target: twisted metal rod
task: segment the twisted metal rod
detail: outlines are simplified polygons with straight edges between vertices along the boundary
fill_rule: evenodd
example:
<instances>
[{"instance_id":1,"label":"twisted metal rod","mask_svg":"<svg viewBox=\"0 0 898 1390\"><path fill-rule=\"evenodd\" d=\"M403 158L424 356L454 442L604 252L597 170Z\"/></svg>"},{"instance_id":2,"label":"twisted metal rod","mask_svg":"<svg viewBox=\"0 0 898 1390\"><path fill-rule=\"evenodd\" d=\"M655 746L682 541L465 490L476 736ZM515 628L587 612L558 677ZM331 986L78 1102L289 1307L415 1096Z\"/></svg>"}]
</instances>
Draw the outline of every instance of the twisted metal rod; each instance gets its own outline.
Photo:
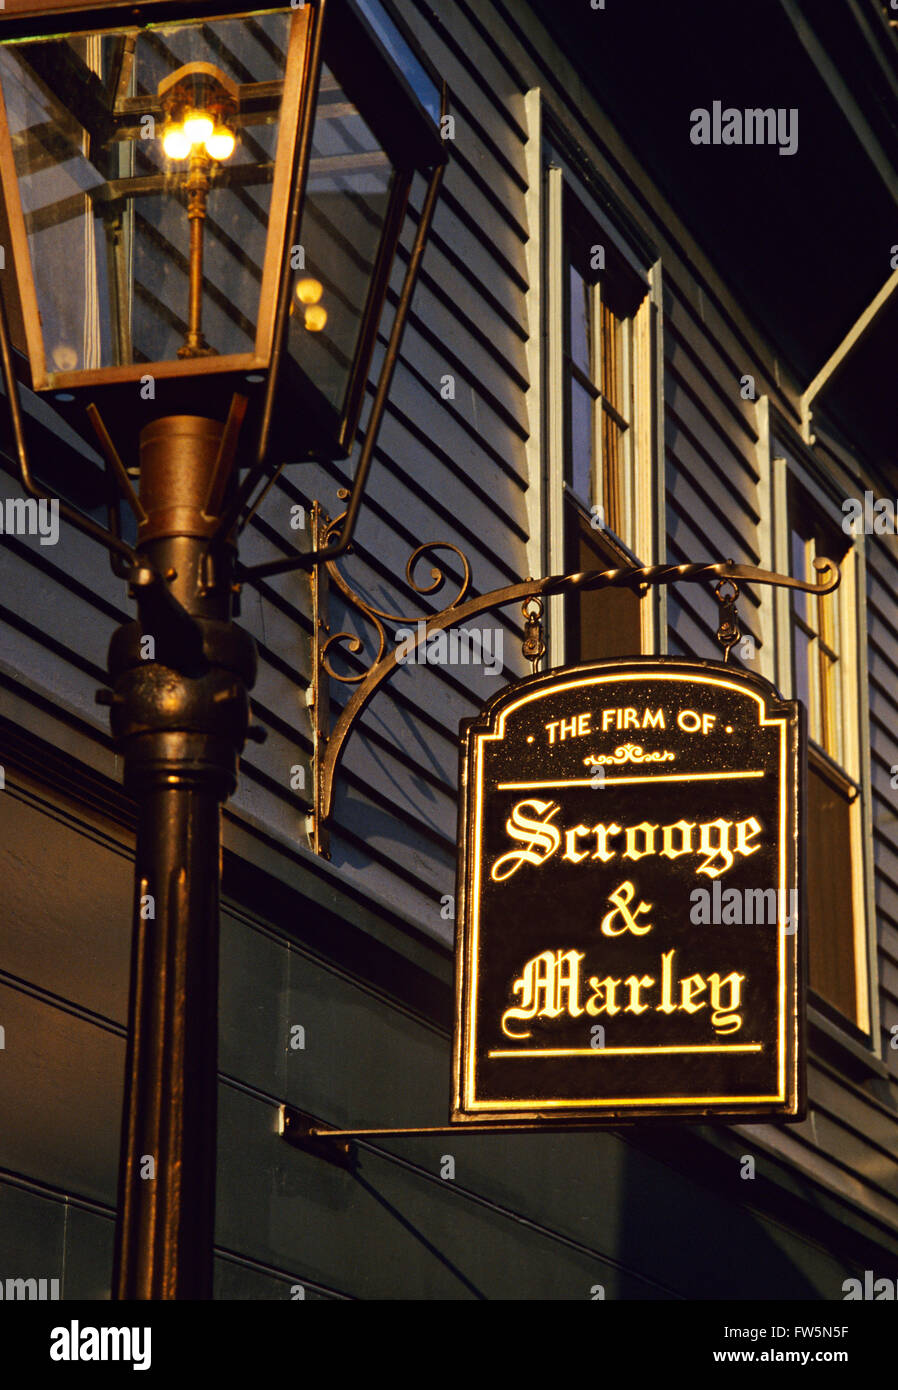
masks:
<instances>
[{"instance_id":1,"label":"twisted metal rod","mask_svg":"<svg viewBox=\"0 0 898 1390\"><path fill-rule=\"evenodd\" d=\"M740 579L782 587L789 587L822 595L837 588L841 579L839 565L824 557L818 557L813 564L821 577L818 582L806 581L730 561L649 566L640 568L622 568L549 577L536 583L542 586L536 592L549 595L577 589L586 590L603 587L647 587L675 582L697 581L714 576L723 579Z\"/></svg>"}]
</instances>

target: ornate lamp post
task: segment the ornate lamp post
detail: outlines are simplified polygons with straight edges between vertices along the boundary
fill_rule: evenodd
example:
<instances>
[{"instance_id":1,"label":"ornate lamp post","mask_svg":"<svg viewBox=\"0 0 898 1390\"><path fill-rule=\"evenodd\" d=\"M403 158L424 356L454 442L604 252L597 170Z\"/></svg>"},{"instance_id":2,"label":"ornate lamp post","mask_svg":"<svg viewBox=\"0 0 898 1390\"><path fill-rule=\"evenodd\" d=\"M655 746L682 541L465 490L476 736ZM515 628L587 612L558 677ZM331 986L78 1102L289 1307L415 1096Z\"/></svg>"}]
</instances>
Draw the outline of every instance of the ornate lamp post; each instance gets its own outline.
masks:
<instances>
[{"instance_id":1,"label":"ornate lamp post","mask_svg":"<svg viewBox=\"0 0 898 1390\"><path fill-rule=\"evenodd\" d=\"M104 545L137 602L137 618L114 633L109 658L111 725L138 808L133 955L114 1283L117 1298L211 1298L214 1215L220 805L232 791L248 726L255 657L253 642L233 621L238 534L284 461L349 455L413 179L424 175L426 192L373 403L343 532L326 554L340 554L349 543L445 161L439 130L444 94L379 0L325 0L256 9L231 3L10 3L0 24L0 241L8 250L0 310L0 348L22 484L34 496L44 496L29 459L18 379L40 393L104 454L110 491L108 527L61 502L61 515ZM134 544L122 535L121 498L137 518ZM293 556L278 567L310 567L319 557Z\"/></svg>"}]
</instances>

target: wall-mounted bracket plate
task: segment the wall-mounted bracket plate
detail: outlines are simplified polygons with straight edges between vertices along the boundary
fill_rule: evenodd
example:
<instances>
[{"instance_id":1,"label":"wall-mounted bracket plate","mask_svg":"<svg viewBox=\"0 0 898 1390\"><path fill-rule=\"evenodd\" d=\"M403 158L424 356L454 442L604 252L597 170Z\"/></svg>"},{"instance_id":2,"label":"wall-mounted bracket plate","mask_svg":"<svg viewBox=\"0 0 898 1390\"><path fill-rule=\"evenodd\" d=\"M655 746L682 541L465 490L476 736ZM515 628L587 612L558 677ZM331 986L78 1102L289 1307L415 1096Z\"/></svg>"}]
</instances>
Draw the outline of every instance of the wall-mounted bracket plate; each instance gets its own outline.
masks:
<instances>
[{"instance_id":1,"label":"wall-mounted bracket plate","mask_svg":"<svg viewBox=\"0 0 898 1390\"><path fill-rule=\"evenodd\" d=\"M284 1104L279 1110L279 1132L291 1146L351 1171L355 1164L355 1150L350 1141L344 1138L329 1140L321 1135L320 1131L332 1128L313 1115Z\"/></svg>"}]
</instances>

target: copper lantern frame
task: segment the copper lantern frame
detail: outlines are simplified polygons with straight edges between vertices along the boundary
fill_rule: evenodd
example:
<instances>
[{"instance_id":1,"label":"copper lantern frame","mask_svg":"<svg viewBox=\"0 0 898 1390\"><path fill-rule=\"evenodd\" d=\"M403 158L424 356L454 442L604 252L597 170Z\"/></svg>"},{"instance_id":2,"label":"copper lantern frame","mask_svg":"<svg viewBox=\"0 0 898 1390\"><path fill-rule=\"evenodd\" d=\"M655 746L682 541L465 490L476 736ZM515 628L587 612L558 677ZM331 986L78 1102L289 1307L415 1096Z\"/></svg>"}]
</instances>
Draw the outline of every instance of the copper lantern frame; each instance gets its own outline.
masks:
<instances>
[{"instance_id":1,"label":"copper lantern frame","mask_svg":"<svg viewBox=\"0 0 898 1390\"><path fill-rule=\"evenodd\" d=\"M65 5L32 0L11 0L0 14L0 44L108 31L135 31L168 23L235 18L282 9L292 14L281 101L281 115L253 350L248 352L164 359L80 370L51 370L46 359L35 279L2 90L0 94L0 230L10 246L15 273L3 283L17 378L38 393L49 393L61 417L90 443L96 444L96 427L85 422L84 405L101 389L112 436L126 435L135 385L150 375L158 382L158 416L196 407L198 389L243 394L248 399L247 424L258 425L258 442L250 468L252 486L258 482L270 453L289 451L290 462L350 456L357 435L369 373L415 174L427 179L424 202L380 377L391 378L446 159L446 148L438 130L415 116L416 98L390 55L373 40L371 29L347 0L305 0L301 7L261 5L238 0L199 0L190 6L159 0ZM376 134L395 170L382 230L361 316L349 375L339 407L331 404L286 347L290 324L291 250L300 244L322 63L327 63ZM162 116L161 98L124 98L116 115L126 124L143 115ZM367 434L377 435L386 395L379 384ZM255 87L270 100L278 83L241 86L240 101L256 100ZM284 417L296 408L297 392L302 400L302 432L288 431ZM447 108L447 86L426 66L445 115ZM150 185L151 179L118 180L117 194L127 195L127 184ZM239 180L237 169L222 176L225 185ZM250 482L240 492L246 503ZM360 461L364 481L366 454Z\"/></svg>"},{"instance_id":2,"label":"copper lantern frame","mask_svg":"<svg viewBox=\"0 0 898 1390\"><path fill-rule=\"evenodd\" d=\"M281 122L271 197L272 216L267 237L259 296L259 315L253 351L187 359L162 359L100 368L54 371L48 370L35 280L21 200L5 192L16 187L17 177L5 101L0 86L0 170L26 349L31 371L30 385L35 392L89 390L109 385L139 382L147 373L158 379L267 371L272 359L276 321L278 272L283 258L289 218L289 197L299 132L295 123ZM302 109L309 99L310 59L314 51L313 9L308 5L294 13L291 23L282 99L283 110ZM120 116L135 120L140 113L160 117L161 102L149 102L139 97L125 100ZM155 177L161 187L165 176L160 174Z\"/></svg>"}]
</instances>

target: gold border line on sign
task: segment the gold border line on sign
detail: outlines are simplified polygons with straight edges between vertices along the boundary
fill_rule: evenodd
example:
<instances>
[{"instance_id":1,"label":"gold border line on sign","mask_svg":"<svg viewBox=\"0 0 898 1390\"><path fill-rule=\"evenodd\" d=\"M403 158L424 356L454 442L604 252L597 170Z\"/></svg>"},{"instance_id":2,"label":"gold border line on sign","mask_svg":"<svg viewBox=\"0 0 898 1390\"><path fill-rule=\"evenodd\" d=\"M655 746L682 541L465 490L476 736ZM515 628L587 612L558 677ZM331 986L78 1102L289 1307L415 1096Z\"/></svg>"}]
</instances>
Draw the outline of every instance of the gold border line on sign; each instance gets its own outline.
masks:
<instances>
[{"instance_id":1,"label":"gold border line on sign","mask_svg":"<svg viewBox=\"0 0 898 1390\"><path fill-rule=\"evenodd\" d=\"M635 1055L656 1054L693 1053L759 1052L763 1050L763 1043L723 1045L689 1045L649 1046L628 1048L622 1047L498 1050L492 1050L487 1055L492 1058L571 1056Z\"/></svg>"},{"instance_id":2,"label":"gold border line on sign","mask_svg":"<svg viewBox=\"0 0 898 1390\"><path fill-rule=\"evenodd\" d=\"M723 773L675 774L662 774L628 777L603 777L601 785L666 782L682 782L686 781L758 778L765 776L765 770L754 770ZM591 787L593 782L592 778L531 782L513 782L496 784L496 790L548 789L580 786Z\"/></svg>"},{"instance_id":3,"label":"gold border line on sign","mask_svg":"<svg viewBox=\"0 0 898 1390\"><path fill-rule=\"evenodd\" d=\"M525 1108L543 1110L558 1109L565 1110L639 1107L647 1105L660 1106L683 1106L692 1107L713 1104L743 1105L772 1102L782 1098L773 1093L756 1095L692 1095L684 1097L656 1096L634 1097L591 1097L587 1099L542 1099L525 1102L503 1100L497 1101L478 1101L476 1105L477 1111L504 1111L515 1112Z\"/></svg>"},{"instance_id":4,"label":"gold border line on sign","mask_svg":"<svg viewBox=\"0 0 898 1390\"><path fill-rule=\"evenodd\" d=\"M526 705L563 692L627 681L668 681L683 684L715 686L755 700L758 708L758 728L779 727L780 754L779 809L780 814L779 903L785 902L786 878L786 803L787 715L766 716L766 697L738 683L711 676L659 671L617 671L613 673L589 676L526 694L499 711L495 733L475 733L475 804L473 846L472 901L464 964L469 996L463 1048L462 1108L467 1112L505 1110L518 1110L523 1106L541 1108L598 1108L610 1106L691 1105L706 1103L743 1104L786 1100L785 1053L785 920L778 922L778 1089L775 1094L728 1096L645 1097L564 1099L516 1098L512 1101L477 1100L475 1088L476 1034L478 1003L479 912L482 848L484 757L485 744L504 741L507 718ZM620 781L660 781L658 776L641 779L605 779ZM705 775L717 780L722 774L693 774L693 780ZM519 784L501 784L506 789L517 788ZM599 1056L604 1049L588 1049ZM549 787L573 783L548 783Z\"/></svg>"}]
</instances>

